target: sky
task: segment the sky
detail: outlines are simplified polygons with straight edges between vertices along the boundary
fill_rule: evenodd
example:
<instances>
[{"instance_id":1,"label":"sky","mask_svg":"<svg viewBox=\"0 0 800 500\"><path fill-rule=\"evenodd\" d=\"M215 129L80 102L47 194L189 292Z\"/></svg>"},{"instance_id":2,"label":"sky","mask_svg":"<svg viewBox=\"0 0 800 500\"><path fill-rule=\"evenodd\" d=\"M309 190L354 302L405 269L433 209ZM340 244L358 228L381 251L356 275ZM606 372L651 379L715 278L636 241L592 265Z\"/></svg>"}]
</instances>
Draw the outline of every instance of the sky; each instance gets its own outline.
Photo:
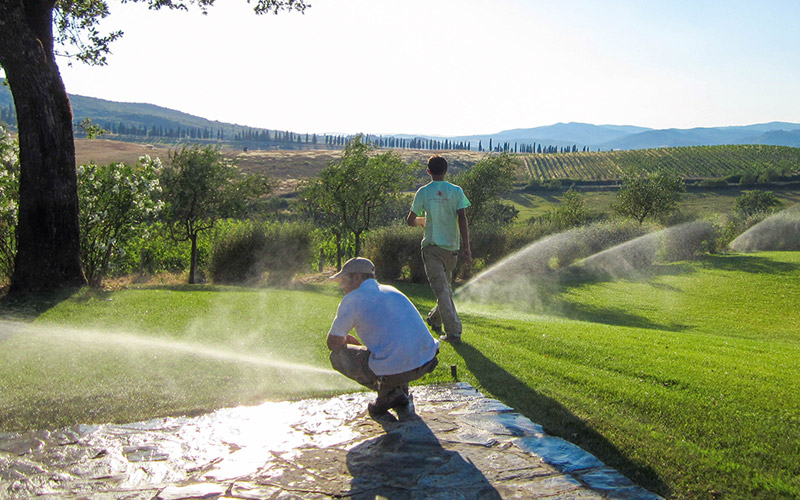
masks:
<instances>
[{"instance_id":1,"label":"sky","mask_svg":"<svg viewBox=\"0 0 800 500\"><path fill-rule=\"evenodd\" d=\"M672 128L741 125L774 121L800 122L800 0L314 0L307 12L257 16L245 0L218 0L205 17L196 10L188 12L150 11L143 5L110 1L111 14L101 26L125 31L123 38L113 44L107 67L94 67L58 60L68 93L125 102L145 102L224 122L304 133L356 133L454 135L483 134L569 122Z\"/></svg>"}]
</instances>

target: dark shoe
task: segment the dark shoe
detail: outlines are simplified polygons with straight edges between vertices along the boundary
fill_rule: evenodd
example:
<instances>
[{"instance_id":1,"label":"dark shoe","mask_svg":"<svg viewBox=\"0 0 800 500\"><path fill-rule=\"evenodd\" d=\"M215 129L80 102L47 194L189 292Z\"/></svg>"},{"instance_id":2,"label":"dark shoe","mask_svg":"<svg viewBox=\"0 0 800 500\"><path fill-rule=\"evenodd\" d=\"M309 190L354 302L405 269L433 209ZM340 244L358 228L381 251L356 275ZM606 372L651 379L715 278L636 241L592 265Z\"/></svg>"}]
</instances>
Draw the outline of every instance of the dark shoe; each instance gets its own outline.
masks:
<instances>
[{"instance_id":1,"label":"dark shoe","mask_svg":"<svg viewBox=\"0 0 800 500\"><path fill-rule=\"evenodd\" d=\"M378 419L384 417L389 416L388 409L378 405L374 402L369 403L367 408L369 416L374 419Z\"/></svg>"},{"instance_id":2,"label":"dark shoe","mask_svg":"<svg viewBox=\"0 0 800 500\"><path fill-rule=\"evenodd\" d=\"M379 397L373 402L368 404L368 412L371 418L378 418L387 414L389 409L395 409L405 407L409 405L409 396L404 392L402 388L398 387L391 391L384 397Z\"/></svg>"},{"instance_id":3,"label":"dark shoe","mask_svg":"<svg viewBox=\"0 0 800 500\"><path fill-rule=\"evenodd\" d=\"M442 341L448 342L452 344L459 344L461 341L461 336L443 335L442 335L438 338Z\"/></svg>"},{"instance_id":4,"label":"dark shoe","mask_svg":"<svg viewBox=\"0 0 800 500\"><path fill-rule=\"evenodd\" d=\"M442 327L440 326L436 326L429 320L431 319L426 317L426 322L431 329L435 334L440 335L443 333Z\"/></svg>"}]
</instances>

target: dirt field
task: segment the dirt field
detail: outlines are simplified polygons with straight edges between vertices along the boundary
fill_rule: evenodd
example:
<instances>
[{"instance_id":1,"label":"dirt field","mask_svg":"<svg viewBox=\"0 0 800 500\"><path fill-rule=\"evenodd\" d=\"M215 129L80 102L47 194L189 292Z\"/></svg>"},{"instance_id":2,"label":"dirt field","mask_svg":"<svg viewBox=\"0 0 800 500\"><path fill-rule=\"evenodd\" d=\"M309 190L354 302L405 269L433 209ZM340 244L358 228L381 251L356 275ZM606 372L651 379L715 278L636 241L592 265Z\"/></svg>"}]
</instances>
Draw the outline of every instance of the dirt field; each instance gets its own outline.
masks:
<instances>
[{"instance_id":1,"label":"dirt field","mask_svg":"<svg viewBox=\"0 0 800 500\"><path fill-rule=\"evenodd\" d=\"M277 191L281 193L294 192L300 180L313 177L331 162L341 156L341 150L317 150L297 151L275 150L251 150L246 152L223 149L244 172L264 174L276 180L279 185ZM142 144L102 139L75 139L77 164L84 164L90 161L100 164L119 162L134 164L142 154L160 158L165 161L168 157L170 148L164 145ZM485 153L452 150L439 152L450 162L450 173L456 173L461 169L472 165L486 154ZM424 164L433 152L420 150L396 150L406 162L412 162L416 160L420 162L420 176L424 175Z\"/></svg>"}]
</instances>

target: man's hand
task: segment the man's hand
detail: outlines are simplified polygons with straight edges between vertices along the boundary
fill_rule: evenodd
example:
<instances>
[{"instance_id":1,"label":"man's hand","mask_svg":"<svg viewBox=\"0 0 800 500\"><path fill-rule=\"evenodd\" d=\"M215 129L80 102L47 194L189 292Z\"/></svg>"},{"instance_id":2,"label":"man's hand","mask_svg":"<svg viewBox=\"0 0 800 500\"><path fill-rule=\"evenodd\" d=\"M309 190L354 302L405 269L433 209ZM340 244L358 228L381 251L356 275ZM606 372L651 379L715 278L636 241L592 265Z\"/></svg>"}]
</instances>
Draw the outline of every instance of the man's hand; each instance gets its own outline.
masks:
<instances>
[{"instance_id":1,"label":"man's hand","mask_svg":"<svg viewBox=\"0 0 800 500\"><path fill-rule=\"evenodd\" d=\"M461 249L461 255L462 259L465 264L470 265L472 262L472 258L471 251L469 247L466 247Z\"/></svg>"},{"instance_id":2,"label":"man's hand","mask_svg":"<svg viewBox=\"0 0 800 500\"><path fill-rule=\"evenodd\" d=\"M412 227L416 226L420 226L425 227L426 223L426 217L418 217L413 211L408 213L407 220L407 225Z\"/></svg>"},{"instance_id":3,"label":"man's hand","mask_svg":"<svg viewBox=\"0 0 800 500\"><path fill-rule=\"evenodd\" d=\"M332 351L343 348L348 344L355 345L361 345L357 338L350 334L345 337L333 335L328 334L327 339L327 347Z\"/></svg>"}]
</instances>

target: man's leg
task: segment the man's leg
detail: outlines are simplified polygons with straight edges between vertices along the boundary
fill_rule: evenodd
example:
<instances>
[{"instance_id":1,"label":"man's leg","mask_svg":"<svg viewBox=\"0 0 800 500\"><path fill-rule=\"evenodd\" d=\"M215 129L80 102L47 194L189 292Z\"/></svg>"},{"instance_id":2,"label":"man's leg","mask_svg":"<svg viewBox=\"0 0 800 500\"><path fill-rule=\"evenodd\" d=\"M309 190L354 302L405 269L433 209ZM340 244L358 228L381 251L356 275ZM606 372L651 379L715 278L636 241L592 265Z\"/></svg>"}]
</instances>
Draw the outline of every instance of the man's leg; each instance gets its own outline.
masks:
<instances>
[{"instance_id":1,"label":"man's leg","mask_svg":"<svg viewBox=\"0 0 800 500\"><path fill-rule=\"evenodd\" d=\"M402 373L377 377L379 381L378 397L375 402L370 408L370 414L380 414L384 413L390 409L396 409L408 406L409 402L409 392L408 383L418 379L428 373L432 372L438 364L438 358L434 357L430 361L415 369Z\"/></svg>"},{"instance_id":2,"label":"man's leg","mask_svg":"<svg viewBox=\"0 0 800 500\"><path fill-rule=\"evenodd\" d=\"M378 390L378 378L369 367L368 362L370 353L366 347L347 344L345 347L331 351L330 356L331 365L336 371L366 387L373 390Z\"/></svg>"},{"instance_id":3,"label":"man's leg","mask_svg":"<svg viewBox=\"0 0 800 500\"><path fill-rule=\"evenodd\" d=\"M430 285L437 299L437 304L428 315L428 322L434 328L443 326L448 337L460 337L462 330L462 326L456 311L452 296L452 289L450 284L457 260L457 252L449 251L436 246L427 246L422 248L423 261Z\"/></svg>"}]
</instances>

